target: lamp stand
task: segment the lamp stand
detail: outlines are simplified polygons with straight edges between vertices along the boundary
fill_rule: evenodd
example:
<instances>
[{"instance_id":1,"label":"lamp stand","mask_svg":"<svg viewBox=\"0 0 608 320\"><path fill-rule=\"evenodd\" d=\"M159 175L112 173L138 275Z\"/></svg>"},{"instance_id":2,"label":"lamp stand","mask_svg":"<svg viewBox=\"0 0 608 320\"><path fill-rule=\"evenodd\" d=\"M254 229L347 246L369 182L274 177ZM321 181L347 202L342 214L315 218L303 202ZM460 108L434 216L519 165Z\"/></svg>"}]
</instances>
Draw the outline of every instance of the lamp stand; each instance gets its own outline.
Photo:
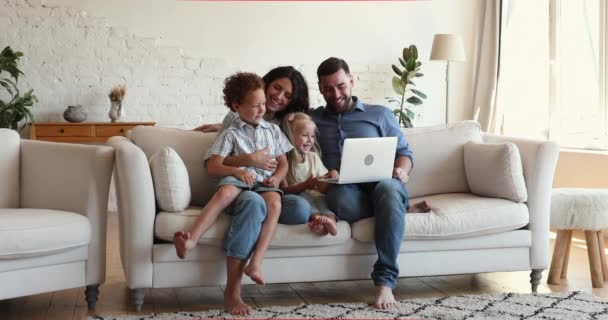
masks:
<instances>
[{"instance_id":1,"label":"lamp stand","mask_svg":"<svg viewBox=\"0 0 608 320\"><path fill-rule=\"evenodd\" d=\"M446 69L445 78L446 84L445 93L446 91L445 98L446 103L445 110L445 124L448 124L449 122L449 75L450 61L448 60L446 65Z\"/></svg>"}]
</instances>

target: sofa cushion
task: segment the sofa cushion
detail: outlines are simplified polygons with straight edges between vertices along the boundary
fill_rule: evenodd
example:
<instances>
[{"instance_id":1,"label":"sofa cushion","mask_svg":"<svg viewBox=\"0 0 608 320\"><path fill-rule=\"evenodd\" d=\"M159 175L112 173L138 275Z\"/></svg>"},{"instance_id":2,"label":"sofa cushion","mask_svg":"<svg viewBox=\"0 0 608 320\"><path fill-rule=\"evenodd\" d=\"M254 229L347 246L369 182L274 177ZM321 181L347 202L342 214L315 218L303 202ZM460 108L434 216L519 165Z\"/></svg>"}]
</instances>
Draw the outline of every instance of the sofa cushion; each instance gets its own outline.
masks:
<instances>
[{"instance_id":1,"label":"sofa cushion","mask_svg":"<svg viewBox=\"0 0 608 320\"><path fill-rule=\"evenodd\" d=\"M91 237L91 228L88 218L79 214L70 212L44 209L0 209L0 259L13 259L26 258L51 254L89 244Z\"/></svg>"},{"instance_id":2,"label":"sofa cushion","mask_svg":"<svg viewBox=\"0 0 608 320\"><path fill-rule=\"evenodd\" d=\"M527 191L523 174L522 163L519 151L516 145L510 142L496 144L468 143L464 146L465 169L468 184L472 193L483 196L497 198L501 198L517 202L523 202L527 201Z\"/></svg>"},{"instance_id":3,"label":"sofa cushion","mask_svg":"<svg viewBox=\"0 0 608 320\"><path fill-rule=\"evenodd\" d=\"M311 232L306 224L296 225L287 225L279 224L275 235L270 246L271 248L294 247L308 247L332 245L344 243L351 237L350 227L347 222L342 221L338 223L338 236L319 236ZM176 231L189 229L194 223L200 213L201 207L191 207L183 212L177 213L163 212L159 212L156 218L155 225L155 236L160 239L169 241L173 241L173 236ZM227 214L221 214L216 222L200 239L198 243L200 244L223 245L223 240L231 221L231 217Z\"/></svg>"},{"instance_id":4,"label":"sofa cushion","mask_svg":"<svg viewBox=\"0 0 608 320\"><path fill-rule=\"evenodd\" d=\"M413 154L414 169L407 184L410 197L418 197L436 194L449 193L470 193L466 178L464 160L464 145L469 142L482 142L481 130L479 124L473 121L465 121L448 125L403 129Z\"/></svg>"},{"instance_id":5,"label":"sofa cushion","mask_svg":"<svg viewBox=\"0 0 608 320\"><path fill-rule=\"evenodd\" d=\"M434 208L434 213L406 213L405 232L404 239L450 239L471 237L496 233L518 229L527 225L529 221L529 213L526 204L495 198L488 198L466 193L451 193L411 199L410 204L423 200L429 201ZM372 242L375 218L371 217L352 223L352 230L353 238L365 242Z\"/></svg>"},{"instance_id":6,"label":"sofa cushion","mask_svg":"<svg viewBox=\"0 0 608 320\"><path fill-rule=\"evenodd\" d=\"M203 133L196 131L183 130L168 128L149 126L138 126L130 131L129 137L132 142L142 149L148 159L159 150L166 146L170 147L175 150L184 163L187 168L191 192L191 204L201 206L207 203L215 191L216 187L215 179L207 175L203 162L204 156L216 137L216 133Z\"/></svg>"},{"instance_id":7,"label":"sofa cushion","mask_svg":"<svg viewBox=\"0 0 608 320\"><path fill-rule=\"evenodd\" d=\"M187 169L180 157L172 148L165 146L155 153L149 160L153 181L156 199L159 207L162 211L175 212L180 212L184 210L189 206L191 199L191 193Z\"/></svg>"}]
</instances>

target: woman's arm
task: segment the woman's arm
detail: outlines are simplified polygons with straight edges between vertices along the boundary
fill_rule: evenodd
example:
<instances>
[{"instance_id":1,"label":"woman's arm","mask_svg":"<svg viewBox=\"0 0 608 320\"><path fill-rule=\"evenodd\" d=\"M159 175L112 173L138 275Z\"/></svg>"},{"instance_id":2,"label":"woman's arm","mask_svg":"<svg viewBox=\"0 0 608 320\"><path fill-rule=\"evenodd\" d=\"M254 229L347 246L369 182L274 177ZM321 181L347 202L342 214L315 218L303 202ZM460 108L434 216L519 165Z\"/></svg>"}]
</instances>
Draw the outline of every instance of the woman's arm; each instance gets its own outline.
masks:
<instances>
[{"instance_id":1,"label":"woman's arm","mask_svg":"<svg viewBox=\"0 0 608 320\"><path fill-rule=\"evenodd\" d=\"M193 129L193 131L199 131L207 133L208 132L218 132L220 128L221 123L218 123L214 124L205 124Z\"/></svg>"}]
</instances>

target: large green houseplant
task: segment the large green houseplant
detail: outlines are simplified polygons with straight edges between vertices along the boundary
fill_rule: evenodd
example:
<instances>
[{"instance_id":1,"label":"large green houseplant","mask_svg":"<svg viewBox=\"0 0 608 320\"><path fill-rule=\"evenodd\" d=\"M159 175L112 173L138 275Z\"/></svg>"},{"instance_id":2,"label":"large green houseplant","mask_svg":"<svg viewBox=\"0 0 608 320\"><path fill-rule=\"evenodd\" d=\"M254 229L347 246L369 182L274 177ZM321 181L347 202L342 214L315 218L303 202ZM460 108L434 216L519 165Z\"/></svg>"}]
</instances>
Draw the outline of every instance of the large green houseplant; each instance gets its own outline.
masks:
<instances>
[{"instance_id":1,"label":"large green houseplant","mask_svg":"<svg viewBox=\"0 0 608 320\"><path fill-rule=\"evenodd\" d=\"M32 122L34 118L30 108L38 100L33 94L33 90L30 90L21 95L18 86L19 75L23 75L23 73L18 67L18 61L23 54L18 51L14 51L9 47L5 47L0 54L0 84L5 90L6 94L0 94L0 128L9 128L14 130L18 130L18 123L25 119L25 122L21 128L22 130L28 120Z\"/></svg>"},{"instance_id":2,"label":"large green houseplant","mask_svg":"<svg viewBox=\"0 0 608 320\"><path fill-rule=\"evenodd\" d=\"M418 52L415 45L411 45L407 48L403 48L402 57L398 57L402 69L393 64L392 69L396 75L392 79L392 86L395 92L399 95L399 99L390 99L389 101L398 103L398 107L393 111L402 126L408 128L413 126L412 120L416 115L407 104L415 105L419 105L423 103L422 99L426 99L426 95L418 90L411 88L411 86L415 86L413 79L417 77L421 77L424 75L419 72L422 64L418 59Z\"/></svg>"}]
</instances>

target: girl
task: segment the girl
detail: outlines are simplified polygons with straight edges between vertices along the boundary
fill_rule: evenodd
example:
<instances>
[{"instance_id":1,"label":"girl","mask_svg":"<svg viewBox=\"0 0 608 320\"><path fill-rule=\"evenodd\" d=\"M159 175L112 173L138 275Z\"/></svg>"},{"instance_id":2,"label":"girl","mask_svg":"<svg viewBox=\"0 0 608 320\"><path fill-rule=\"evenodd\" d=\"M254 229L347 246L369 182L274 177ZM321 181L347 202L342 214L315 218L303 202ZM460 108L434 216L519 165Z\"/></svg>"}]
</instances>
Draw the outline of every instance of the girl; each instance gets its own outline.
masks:
<instances>
[{"instance_id":1,"label":"girl","mask_svg":"<svg viewBox=\"0 0 608 320\"><path fill-rule=\"evenodd\" d=\"M315 140L316 126L310 117L304 113L299 112L290 115L284 118L282 127L286 135L294 147L291 151L287 153L287 159L289 166L287 174L281 185L281 187L285 193L298 194L302 197L308 200L312 208L312 213L311 220L308 225L311 230L316 233L322 235L330 234L334 237L337 233L337 220L335 215L327 207L324 194L327 190L328 184L317 180L321 177L338 178L338 173L336 170L328 171L323 164L318 153L319 148Z\"/></svg>"}]
</instances>

